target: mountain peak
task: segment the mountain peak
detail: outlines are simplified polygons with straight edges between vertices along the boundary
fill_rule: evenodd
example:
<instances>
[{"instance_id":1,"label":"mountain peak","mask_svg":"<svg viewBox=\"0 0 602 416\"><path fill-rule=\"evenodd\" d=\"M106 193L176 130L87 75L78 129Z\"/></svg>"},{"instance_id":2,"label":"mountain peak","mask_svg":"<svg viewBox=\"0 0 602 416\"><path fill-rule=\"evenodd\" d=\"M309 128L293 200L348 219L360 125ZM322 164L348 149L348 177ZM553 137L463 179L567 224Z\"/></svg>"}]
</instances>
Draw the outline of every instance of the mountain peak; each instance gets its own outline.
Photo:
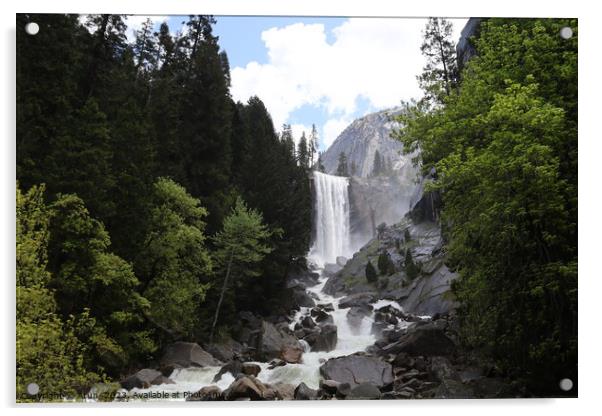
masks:
<instances>
[{"instance_id":1,"label":"mountain peak","mask_svg":"<svg viewBox=\"0 0 602 416\"><path fill-rule=\"evenodd\" d=\"M403 144L389 136L400 125L391 118L401 113L401 108L397 107L368 114L355 120L348 126L342 132L322 156L322 162L327 173L335 174L338 166L338 159L341 152L345 154L349 163L348 170L350 171L353 164L356 169L352 176L368 177L373 173L375 154L377 150L386 164L397 170L411 163L411 158L403 153Z\"/></svg>"}]
</instances>

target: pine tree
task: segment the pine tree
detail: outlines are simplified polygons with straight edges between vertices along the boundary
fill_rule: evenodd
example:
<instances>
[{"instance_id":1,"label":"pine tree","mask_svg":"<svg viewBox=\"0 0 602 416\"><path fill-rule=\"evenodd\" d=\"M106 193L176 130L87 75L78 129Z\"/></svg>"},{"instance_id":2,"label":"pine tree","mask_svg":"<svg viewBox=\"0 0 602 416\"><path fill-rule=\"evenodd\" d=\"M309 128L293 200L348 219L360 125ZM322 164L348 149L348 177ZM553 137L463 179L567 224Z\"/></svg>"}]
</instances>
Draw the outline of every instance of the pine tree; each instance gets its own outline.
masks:
<instances>
[{"instance_id":1,"label":"pine tree","mask_svg":"<svg viewBox=\"0 0 602 416\"><path fill-rule=\"evenodd\" d=\"M418 78L419 83L425 94L424 100L428 103L433 104L443 104L445 97L449 96L456 87L457 83L458 71L456 58L455 45L452 39L452 23L442 18L429 18L429 19L424 31L424 40L421 46L421 51L426 60L426 64L423 69L423 73Z\"/></svg>"},{"instance_id":2,"label":"pine tree","mask_svg":"<svg viewBox=\"0 0 602 416\"><path fill-rule=\"evenodd\" d=\"M381 175L383 169L382 168L382 161L380 153L377 149L374 154L374 158L372 170L372 174L371 176L375 177Z\"/></svg>"},{"instance_id":3,"label":"pine tree","mask_svg":"<svg viewBox=\"0 0 602 416\"><path fill-rule=\"evenodd\" d=\"M357 172L357 166L355 160L352 160L351 167L351 176L355 176Z\"/></svg>"},{"instance_id":4,"label":"pine tree","mask_svg":"<svg viewBox=\"0 0 602 416\"><path fill-rule=\"evenodd\" d=\"M419 270L418 266L414 263L411 253L411 249L407 249L406 252L404 262L405 269L407 277L412 280L416 278L418 276Z\"/></svg>"},{"instance_id":5,"label":"pine tree","mask_svg":"<svg viewBox=\"0 0 602 416\"><path fill-rule=\"evenodd\" d=\"M299 165L305 169L309 170L310 164L310 154L308 146L308 142L306 137L305 132L302 132L301 138L300 138L297 149L297 157Z\"/></svg>"},{"instance_id":6,"label":"pine tree","mask_svg":"<svg viewBox=\"0 0 602 416\"><path fill-rule=\"evenodd\" d=\"M318 158L317 166L317 170L322 173L325 173L326 170L325 167L322 162L322 154L320 151Z\"/></svg>"},{"instance_id":7,"label":"pine tree","mask_svg":"<svg viewBox=\"0 0 602 416\"><path fill-rule=\"evenodd\" d=\"M368 262L365 269L365 275L368 282L373 283L377 281L378 277L377 273L374 267L371 262L372 261L368 261Z\"/></svg>"},{"instance_id":8,"label":"pine tree","mask_svg":"<svg viewBox=\"0 0 602 416\"><path fill-rule=\"evenodd\" d=\"M210 333L210 342L213 342L213 338L223 300L231 278L235 287L239 284L237 280L247 277L258 277L261 273L256 270L256 266L267 255L273 251L268 242L273 232L264 224L262 215L257 211L248 208L242 199L238 198L232 212L224 221L223 228L214 238L216 249L215 257L220 271L224 278Z\"/></svg>"},{"instance_id":9,"label":"pine tree","mask_svg":"<svg viewBox=\"0 0 602 416\"><path fill-rule=\"evenodd\" d=\"M346 177L349 176L348 171L348 167L347 158L344 152L340 152L338 160L337 172L336 170L338 176L342 176Z\"/></svg>"}]
</instances>

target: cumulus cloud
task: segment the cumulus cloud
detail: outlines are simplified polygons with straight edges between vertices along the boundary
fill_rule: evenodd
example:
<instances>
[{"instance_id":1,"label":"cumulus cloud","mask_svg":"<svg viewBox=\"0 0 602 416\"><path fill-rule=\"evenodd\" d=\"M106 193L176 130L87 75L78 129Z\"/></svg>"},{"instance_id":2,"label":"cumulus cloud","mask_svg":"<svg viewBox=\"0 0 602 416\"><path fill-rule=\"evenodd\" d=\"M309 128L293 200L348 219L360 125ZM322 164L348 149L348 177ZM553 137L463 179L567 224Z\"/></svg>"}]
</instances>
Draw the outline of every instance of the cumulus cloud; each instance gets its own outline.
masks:
<instances>
[{"instance_id":1,"label":"cumulus cloud","mask_svg":"<svg viewBox=\"0 0 602 416\"><path fill-rule=\"evenodd\" d=\"M126 18L127 29L126 34L129 43L135 41L135 32L140 29L142 25L147 19L151 19L154 25L160 24L168 20L168 16L160 16L132 15L128 15Z\"/></svg>"},{"instance_id":2,"label":"cumulus cloud","mask_svg":"<svg viewBox=\"0 0 602 416\"><path fill-rule=\"evenodd\" d=\"M253 61L244 66L232 69L232 94L235 99L245 102L251 95L257 95L263 100L271 114L277 127L288 121L290 114L305 105L324 108L328 115L328 120L322 127L322 143L326 148L353 119L360 99L367 101L371 111L398 105L402 99L407 100L421 95L415 76L420 72L424 63L419 48L426 19L366 18L350 18L333 30L334 42L328 43L324 25L296 23L283 27L270 28L261 34L268 54L268 62L263 64Z\"/></svg>"}]
</instances>

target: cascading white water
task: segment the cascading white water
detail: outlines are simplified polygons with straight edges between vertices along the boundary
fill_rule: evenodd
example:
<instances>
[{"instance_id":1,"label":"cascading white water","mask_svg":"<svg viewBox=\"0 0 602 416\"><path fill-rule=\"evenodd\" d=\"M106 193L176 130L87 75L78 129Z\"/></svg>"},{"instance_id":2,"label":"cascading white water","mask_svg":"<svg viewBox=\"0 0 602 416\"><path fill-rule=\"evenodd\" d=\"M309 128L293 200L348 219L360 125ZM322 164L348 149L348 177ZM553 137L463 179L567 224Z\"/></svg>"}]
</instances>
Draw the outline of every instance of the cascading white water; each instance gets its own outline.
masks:
<instances>
[{"instance_id":1,"label":"cascading white water","mask_svg":"<svg viewBox=\"0 0 602 416\"><path fill-rule=\"evenodd\" d=\"M348 178L330 175L315 171L313 172L315 195L315 205L316 237L310 255L315 262L322 266L327 263L336 263L336 256L350 256L350 220L349 215L350 209L348 188L349 184Z\"/></svg>"},{"instance_id":2,"label":"cascading white water","mask_svg":"<svg viewBox=\"0 0 602 416\"><path fill-rule=\"evenodd\" d=\"M315 389L319 386L320 374L319 370L322 363L330 358L347 355L364 350L375 342L376 338L372 333L373 316L365 316L358 327L351 327L347 317L348 308L339 308L340 298L335 298L321 291L328 279L321 274L319 282L315 287L306 288L317 298L316 304L325 304L332 303L334 310L330 313L337 328L337 343L334 350L327 352L311 351L307 342L302 342L305 350L300 364L289 364L269 369L269 363L257 362L261 369L258 378L264 383L289 383L295 386L302 382ZM310 259L321 267L328 263L335 263L337 256L350 257L350 241L348 179L314 171L316 237L309 255ZM128 400L155 400L137 396L155 392L166 392L171 394L168 398L163 397L158 400L184 400L187 394L195 393L202 387L212 384L224 389L235 379L227 372L218 383L213 383L213 377L221 369L217 367L206 367L201 369L194 368L190 369L177 370L169 377L176 383L150 387L146 389L134 389L128 392ZM294 316L290 325L291 330L305 315L310 314L310 308L302 307L300 311ZM380 300L372 305L376 308L388 305L401 309L396 302Z\"/></svg>"}]
</instances>

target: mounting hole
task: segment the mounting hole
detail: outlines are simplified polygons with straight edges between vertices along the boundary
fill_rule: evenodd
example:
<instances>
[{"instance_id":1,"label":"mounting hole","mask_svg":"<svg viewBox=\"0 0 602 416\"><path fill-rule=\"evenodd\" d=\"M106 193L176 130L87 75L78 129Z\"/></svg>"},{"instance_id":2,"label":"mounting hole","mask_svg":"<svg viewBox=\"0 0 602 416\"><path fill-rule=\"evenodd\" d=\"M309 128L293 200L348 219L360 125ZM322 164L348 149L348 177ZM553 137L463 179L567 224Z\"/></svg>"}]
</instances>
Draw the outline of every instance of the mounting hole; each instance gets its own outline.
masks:
<instances>
[{"instance_id":1,"label":"mounting hole","mask_svg":"<svg viewBox=\"0 0 602 416\"><path fill-rule=\"evenodd\" d=\"M573 35L573 30L569 27L563 27L560 31L560 36L564 39L570 39Z\"/></svg>"},{"instance_id":2,"label":"mounting hole","mask_svg":"<svg viewBox=\"0 0 602 416\"><path fill-rule=\"evenodd\" d=\"M39 28L40 29L38 24L34 22L30 22L25 25L25 30L27 34L31 35L35 35L39 32Z\"/></svg>"},{"instance_id":3,"label":"mounting hole","mask_svg":"<svg viewBox=\"0 0 602 416\"><path fill-rule=\"evenodd\" d=\"M564 391L570 391L573 387L573 383L571 379L567 378L560 380L559 385L560 389Z\"/></svg>"},{"instance_id":4,"label":"mounting hole","mask_svg":"<svg viewBox=\"0 0 602 416\"><path fill-rule=\"evenodd\" d=\"M27 386L27 393L32 396L34 396L38 394L40 390L39 385L36 383L29 383Z\"/></svg>"}]
</instances>

